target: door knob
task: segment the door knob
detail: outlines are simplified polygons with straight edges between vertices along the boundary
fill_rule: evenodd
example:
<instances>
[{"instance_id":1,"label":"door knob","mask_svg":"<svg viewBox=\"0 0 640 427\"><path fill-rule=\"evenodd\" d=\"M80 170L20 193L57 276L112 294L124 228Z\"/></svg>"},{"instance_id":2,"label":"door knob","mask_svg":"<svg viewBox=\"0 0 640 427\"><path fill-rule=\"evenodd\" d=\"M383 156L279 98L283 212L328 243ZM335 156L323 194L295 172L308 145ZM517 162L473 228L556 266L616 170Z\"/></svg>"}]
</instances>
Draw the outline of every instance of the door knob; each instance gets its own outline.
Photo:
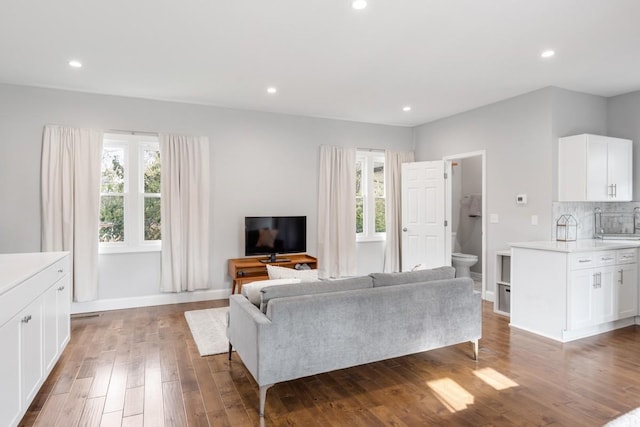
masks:
<instances>
[{"instance_id":1,"label":"door knob","mask_svg":"<svg viewBox=\"0 0 640 427\"><path fill-rule=\"evenodd\" d=\"M407 232L408 230L405 226L402 230L403 232Z\"/></svg>"}]
</instances>

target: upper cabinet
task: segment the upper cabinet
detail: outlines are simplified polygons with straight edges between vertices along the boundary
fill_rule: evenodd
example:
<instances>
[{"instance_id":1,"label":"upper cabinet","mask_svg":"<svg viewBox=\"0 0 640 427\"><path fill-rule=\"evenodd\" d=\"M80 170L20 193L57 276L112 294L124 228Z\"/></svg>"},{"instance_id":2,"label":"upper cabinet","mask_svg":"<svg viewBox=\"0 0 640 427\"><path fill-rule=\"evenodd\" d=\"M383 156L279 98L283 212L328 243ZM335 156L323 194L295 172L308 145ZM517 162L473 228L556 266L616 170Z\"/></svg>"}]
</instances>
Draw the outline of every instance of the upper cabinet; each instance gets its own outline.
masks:
<instances>
[{"instance_id":1,"label":"upper cabinet","mask_svg":"<svg viewBox=\"0 0 640 427\"><path fill-rule=\"evenodd\" d=\"M630 140L587 134L559 138L558 177L558 201L631 201L633 196L632 185L633 180L632 163L632 141Z\"/></svg>"}]
</instances>

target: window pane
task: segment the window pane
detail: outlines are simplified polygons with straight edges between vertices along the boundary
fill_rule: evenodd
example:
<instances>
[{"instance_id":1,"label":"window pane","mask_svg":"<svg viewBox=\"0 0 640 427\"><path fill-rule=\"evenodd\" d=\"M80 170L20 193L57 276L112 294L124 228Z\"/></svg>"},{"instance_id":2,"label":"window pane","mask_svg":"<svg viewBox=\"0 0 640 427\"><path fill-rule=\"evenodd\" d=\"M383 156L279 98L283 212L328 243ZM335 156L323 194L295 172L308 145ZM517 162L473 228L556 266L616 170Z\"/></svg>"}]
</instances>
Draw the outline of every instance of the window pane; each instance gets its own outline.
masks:
<instances>
[{"instance_id":1,"label":"window pane","mask_svg":"<svg viewBox=\"0 0 640 427\"><path fill-rule=\"evenodd\" d=\"M101 196L100 216L99 239L100 242L124 242L124 196Z\"/></svg>"},{"instance_id":2,"label":"window pane","mask_svg":"<svg viewBox=\"0 0 640 427\"><path fill-rule=\"evenodd\" d=\"M364 219L363 220L364 215L363 210L363 199L361 198L356 198L356 233L362 233L363 231Z\"/></svg>"},{"instance_id":3,"label":"window pane","mask_svg":"<svg viewBox=\"0 0 640 427\"><path fill-rule=\"evenodd\" d=\"M362 162L357 160L356 165L356 196L358 197L362 196Z\"/></svg>"},{"instance_id":4,"label":"window pane","mask_svg":"<svg viewBox=\"0 0 640 427\"><path fill-rule=\"evenodd\" d=\"M373 172L374 174L373 178L374 186L374 197L385 197L384 188L384 162L374 162L373 166L374 166Z\"/></svg>"},{"instance_id":5,"label":"window pane","mask_svg":"<svg viewBox=\"0 0 640 427\"><path fill-rule=\"evenodd\" d=\"M157 197L145 197L144 204L144 240L161 240L161 199Z\"/></svg>"},{"instance_id":6,"label":"window pane","mask_svg":"<svg viewBox=\"0 0 640 427\"><path fill-rule=\"evenodd\" d=\"M160 193L160 177L161 173L160 154L159 150L149 149L145 149L143 153L144 177L144 193Z\"/></svg>"},{"instance_id":7,"label":"window pane","mask_svg":"<svg viewBox=\"0 0 640 427\"><path fill-rule=\"evenodd\" d=\"M385 198L376 198L375 201L375 232L377 233L386 232L385 215Z\"/></svg>"},{"instance_id":8,"label":"window pane","mask_svg":"<svg viewBox=\"0 0 640 427\"><path fill-rule=\"evenodd\" d=\"M101 189L101 193L124 193L124 148L113 148L109 147L103 149L102 162Z\"/></svg>"}]
</instances>

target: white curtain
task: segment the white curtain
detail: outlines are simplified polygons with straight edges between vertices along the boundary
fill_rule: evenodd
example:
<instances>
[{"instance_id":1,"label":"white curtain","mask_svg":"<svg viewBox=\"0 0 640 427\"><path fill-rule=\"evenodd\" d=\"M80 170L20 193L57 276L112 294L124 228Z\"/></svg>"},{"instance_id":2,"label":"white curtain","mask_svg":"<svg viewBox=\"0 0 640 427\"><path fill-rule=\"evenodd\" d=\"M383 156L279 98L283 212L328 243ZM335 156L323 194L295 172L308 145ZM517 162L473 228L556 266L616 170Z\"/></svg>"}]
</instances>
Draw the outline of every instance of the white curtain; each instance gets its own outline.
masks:
<instances>
[{"instance_id":1,"label":"white curtain","mask_svg":"<svg viewBox=\"0 0 640 427\"><path fill-rule=\"evenodd\" d=\"M322 278L352 276L356 274L356 244L355 175L356 149L327 146L321 146L320 151L318 232L318 252L319 274Z\"/></svg>"},{"instance_id":2,"label":"white curtain","mask_svg":"<svg viewBox=\"0 0 640 427\"><path fill-rule=\"evenodd\" d=\"M385 174L386 196L386 240L384 262L384 272L399 272L401 269L401 224L402 219L401 212L401 167L402 163L414 162L414 152L396 152L387 150L385 153Z\"/></svg>"},{"instance_id":3,"label":"white curtain","mask_svg":"<svg viewBox=\"0 0 640 427\"><path fill-rule=\"evenodd\" d=\"M162 274L161 285L162 291L169 292L191 291L209 288L210 216L210 171L209 142L207 137L197 137L160 134L161 163L162 161L161 180L162 251L161 258Z\"/></svg>"},{"instance_id":4,"label":"white curtain","mask_svg":"<svg viewBox=\"0 0 640 427\"><path fill-rule=\"evenodd\" d=\"M100 180L103 134L100 130L80 129L58 126L45 126L43 138L43 146L41 178L42 222L41 237L43 251L69 251L71 260L73 300L79 302L95 300L98 296L98 241L100 194Z\"/></svg>"}]
</instances>

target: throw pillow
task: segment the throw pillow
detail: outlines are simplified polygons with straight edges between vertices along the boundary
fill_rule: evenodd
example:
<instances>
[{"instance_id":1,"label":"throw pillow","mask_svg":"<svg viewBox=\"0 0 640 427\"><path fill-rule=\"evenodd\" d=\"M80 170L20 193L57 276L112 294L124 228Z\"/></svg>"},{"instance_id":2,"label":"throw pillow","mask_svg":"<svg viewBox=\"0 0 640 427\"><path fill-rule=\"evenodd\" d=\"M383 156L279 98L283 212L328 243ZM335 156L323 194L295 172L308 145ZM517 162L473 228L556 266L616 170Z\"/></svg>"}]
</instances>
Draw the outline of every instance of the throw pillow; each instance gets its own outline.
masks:
<instances>
[{"instance_id":1,"label":"throw pillow","mask_svg":"<svg viewBox=\"0 0 640 427\"><path fill-rule=\"evenodd\" d=\"M256 281L246 284L242 286L242 295L249 299L250 302L260 308L261 300L261 292L262 288L270 286L301 283L301 279L291 278L287 278L285 279L281 279Z\"/></svg>"},{"instance_id":2,"label":"throw pillow","mask_svg":"<svg viewBox=\"0 0 640 427\"><path fill-rule=\"evenodd\" d=\"M318 269L308 270L298 270L284 267L276 266L271 265L267 264L268 275L270 279L277 279L296 278L300 279L305 282L314 281L318 281Z\"/></svg>"}]
</instances>

